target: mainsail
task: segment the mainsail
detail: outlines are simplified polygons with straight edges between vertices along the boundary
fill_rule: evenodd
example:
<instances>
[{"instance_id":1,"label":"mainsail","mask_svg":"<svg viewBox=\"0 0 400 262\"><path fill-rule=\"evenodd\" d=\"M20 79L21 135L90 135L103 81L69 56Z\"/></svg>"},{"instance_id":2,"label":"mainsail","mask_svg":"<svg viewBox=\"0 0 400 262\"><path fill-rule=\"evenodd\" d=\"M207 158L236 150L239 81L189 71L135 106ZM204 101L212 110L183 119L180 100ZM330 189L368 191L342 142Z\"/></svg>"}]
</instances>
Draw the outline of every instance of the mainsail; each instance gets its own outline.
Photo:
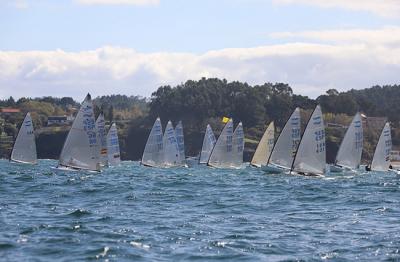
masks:
<instances>
[{"instance_id":1,"label":"mainsail","mask_svg":"<svg viewBox=\"0 0 400 262\"><path fill-rule=\"evenodd\" d=\"M32 120L29 111L25 117L23 123L22 123L13 147L10 159L15 162L35 164L37 163L37 154L36 147L35 138Z\"/></svg>"},{"instance_id":2,"label":"mainsail","mask_svg":"<svg viewBox=\"0 0 400 262\"><path fill-rule=\"evenodd\" d=\"M251 163L253 166L260 167L267 164L274 144L274 122L271 122L266 130L263 135L259 143L252 159Z\"/></svg>"},{"instance_id":3,"label":"mainsail","mask_svg":"<svg viewBox=\"0 0 400 262\"><path fill-rule=\"evenodd\" d=\"M185 155L184 138L182 122L180 120L175 128L175 132L178 146L179 152L179 164L184 164L185 160Z\"/></svg>"},{"instance_id":4,"label":"mainsail","mask_svg":"<svg viewBox=\"0 0 400 262\"><path fill-rule=\"evenodd\" d=\"M363 147L363 130L362 125L361 114L357 113L354 117L350 125L347 130L338 152L336 158L335 164L339 166L344 167L355 169L359 167L361 160L362 151Z\"/></svg>"},{"instance_id":5,"label":"mainsail","mask_svg":"<svg viewBox=\"0 0 400 262\"><path fill-rule=\"evenodd\" d=\"M322 113L321 109L319 105L317 105L308 122L300 143L292 166L292 170L296 172L315 175L320 175L325 172L326 162L325 137L325 131Z\"/></svg>"},{"instance_id":6,"label":"mainsail","mask_svg":"<svg viewBox=\"0 0 400 262\"><path fill-rule=\"evenodd\" d=\"M108 132L107 137L107 145L108 161L109 165L114 166L118 165L120 162L120 152L118 134L117 130L116 125L117 124L113 123Z\"/></svg>"},{"instance_id":7,"label":"mainsail","mask_svg":"<svg viewBox=\"0 0 400 262\"><path fill-rule=\"evenodd\" d=\"M141 163L144 165L155 167L160 167L163 165L164 159L163 136L162 131L162 127L161 123L160 118L157 118L152 128L145 147Z\"/></svg>"},{"instance_id":8,"label":"mainsail","mask_svg":"<svg viewBox=\"0 0 400 262\"><path fill-rule=\"evenodd\" d=\"M233 133L233 121L231 118L226 124L219 137L211 153L211 155L208 161L208 165L213 167L220 168L227 168L231 167L233 145L232 141Z\"/></svg>"},{"instance_id":9,"label":"mainsail","mask_svg":"<svg viewBox=\"0 0 400 262\"><path fill-rule=\"evenodd\" d=\"M177 141L175 131L171 122L172 121L168 121L164 134L163 138L164 158L164 163L163 163L166 167L175 166L179 165L180 164L179 159L180 159L179 154L179 150Z\"/></svg>"},{"instance_id":10,"label":"mainsail","mask_svg":"<svg viewBox=\"0 0 400 262\"><path fill-rule=\"evenodd\" d=\"M377 145L374 154L371 166L371 170L376 171L388 171L390 164L390 152L392 147L391 134L390 124L386 123L382 131Z\"/></svg>"},{"instance_id":11,"label":"mainsail","mask_svg":"<svg viewBox=\"0 0 400 262\"><path fill-rule=\"evenodd\" d=\"M98 139L99 147L99 156L100 162L103 166L107 166L108 164L107 144L106 135L107 137L107 135L105 127L105 121L103 113L100 113L96 121L97 139Z\"/></svg>"},{"instance_id":12,"label":"mainsail","mask_svg":"<svg viewBox=\"0 0 400 262\"><path fill-rule=\"evenodd\" d=\"M269 163L288 168L288 170L291 166L300 141L300 130L301 126L300 115L300 109L296 108L286 123L284 127L279 135L271 153L270 158L268 162Z\"/></svg>"},{"instance_id":13,"label":"mainsail","mask_svg":"<svg viewBox=\"0 0 400 262\"><path fill-rule=\"evenodd\" d=\"M232 156L231 167L235 168L239 168L241 167L243 163L243 159L244 145L245 145L244 140L244 135L242 122L240 122L236 128L233 134L233 145Z\"/></svg>"},{"instance_id":14,"label":"mainsail","mask_svg":"<svg viewBox=\"0 0 400 262\"><path fill-rule=\"evenodd\" d=\"M100 171L99 149L99 145L97 137L93 106L90 94L88 94L83 102L79 111L68 134L61 153L58 166L76 169L83 169L96 171Z\"/></svg>"},{"instance_id":15,"label":"mainsail","mask_svg":"<svg viewBox=\"0 0 400 262\"><path fill-rule=\"evenodd\" d=\"M206 128L206 130L203 141L202 149L200 155L199 163L202 164L207 164L216 141L215 135L214 134L212 130L210 125L208 124Z\"/></svg>"}]
</instances>

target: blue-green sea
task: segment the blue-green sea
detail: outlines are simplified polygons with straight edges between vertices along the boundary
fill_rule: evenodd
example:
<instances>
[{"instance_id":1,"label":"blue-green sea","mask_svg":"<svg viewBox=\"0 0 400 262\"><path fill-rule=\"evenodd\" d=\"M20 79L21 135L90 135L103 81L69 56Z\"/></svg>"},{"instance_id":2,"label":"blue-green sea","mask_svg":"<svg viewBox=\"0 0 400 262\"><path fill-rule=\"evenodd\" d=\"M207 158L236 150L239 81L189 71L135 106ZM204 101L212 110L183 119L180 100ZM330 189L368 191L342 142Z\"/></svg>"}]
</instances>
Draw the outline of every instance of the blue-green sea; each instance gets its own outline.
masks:
<instances>
[{"instance_id":1,"label":"blue-green sea","mask_svg":"<svg viewBox=\"0 0 400 262\"><path fill-rule=\"evenodd\" d=\"M258 169L250 168L239 170L220 170L203 167L192 168L162 169L146 168L135 162L123 162L121 166L106 169L101 173L75 172L62 172L51 169L58 163L53 160L40 160L37 166L10 163L0 159L0 261L11 261L194 261L320 261L324 260L339 261L400 261L400 177L392 173L362 173L355 175L338 175L321 178L283 175L267 175Z\"/></svg>"}]
</instances>

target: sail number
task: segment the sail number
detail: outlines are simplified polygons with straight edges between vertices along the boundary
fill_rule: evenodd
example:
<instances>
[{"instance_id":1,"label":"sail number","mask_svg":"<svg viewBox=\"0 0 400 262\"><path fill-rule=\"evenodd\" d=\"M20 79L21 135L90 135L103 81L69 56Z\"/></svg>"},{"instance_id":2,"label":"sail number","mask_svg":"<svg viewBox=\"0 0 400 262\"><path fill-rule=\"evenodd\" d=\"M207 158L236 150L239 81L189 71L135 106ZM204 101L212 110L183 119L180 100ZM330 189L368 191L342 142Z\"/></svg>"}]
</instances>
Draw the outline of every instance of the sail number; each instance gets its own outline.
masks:
<instances>
[{"instance_id":1,"label":"sail number","mask_svg":"<svg viewBox=\"0 0 400 262\"><path fill-rule=\"evenodd\" d=\"M316 153L320 153L325 152L325 130L319 130L314 132L316 144Z\"/></svg>"}]
</instances>

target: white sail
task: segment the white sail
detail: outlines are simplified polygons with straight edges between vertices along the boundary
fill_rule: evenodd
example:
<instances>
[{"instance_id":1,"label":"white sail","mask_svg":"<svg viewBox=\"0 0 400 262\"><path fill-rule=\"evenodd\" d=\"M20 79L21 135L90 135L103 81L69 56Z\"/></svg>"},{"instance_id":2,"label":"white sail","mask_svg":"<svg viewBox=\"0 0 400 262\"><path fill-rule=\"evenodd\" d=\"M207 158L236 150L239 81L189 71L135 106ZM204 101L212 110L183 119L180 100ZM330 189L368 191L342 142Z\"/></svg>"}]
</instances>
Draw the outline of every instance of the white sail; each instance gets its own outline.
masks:
<instances>
[{"instance_id":1,"label":"white sail","mask_svg":"<svg viewBox=\"0 0 400 262\"><path fill-rule=\"evenodd\" d=\"M171 122L172 121L168 121L164 134L163 138L164 156L164 166L168 167L172 166L176 166L180 164L179 159L179 150L177 141L175 131Z\"/></svg>"},{"instance_id":2,"label":"white sail","mask_svg":"<svg viewBox=\"0 0 400 262\"><path fill-rule=\"evenodd\" d=\"M213 149L210 157L208 161L208 165L213 167L220 168L231 168L233 144L232 142L233 132L233 121L231 118L226 124L219 137Z\"/></svg>"},{"instance_id":3,"label":"white sail","mask_svg":"<svg viewBox=\"0 0 400 262\"><path fill-rule=\"evenodd\" d=\"M88 94L83 102L70 130L67 137L62 150L59 161L59 166L77 169L83 169L96 171L100 171L99 146L96 130L95 119L92 101L90 95Z\"/></svg>"},{"instance_id":4,"label":"white sail","mask_svg":"<svg viewBox=\"0 0 400 262\"><path fill-rule=\"evenodd\" d=\"M274 133L275 131L274 122L271 122L264 133L259 143L252 159L251 163L253 166L260 167L267 164L274 144Z\"/></svg>"},{"instance_id":5,"label":"white sail","mask_svg":"<svg viewBox=\"0 0 400 262\"><path fill-rule=\"evenodd\" d=\"M99 147L99 158L100 162L103 166L107 166L108 164L107 144L107 140L106 137L107 135L105 127L105 121L103 113L100 113L96 121L97 139L98 139Z\"/></svg>"},{"instance_id":6,"label":"white sail","mask_svg":"<svg viewBox=\"0 0 400 262\"><path fill-rule=\"evenodd\" d=\"M233 134L233 145L232 156L231 167L235 168L239 168L241 167L243 163L243 159L244 145L245 145L244 140L244 135L242 122L240 122L236 128Z\"/></svg>"},{"instance_id":7,"label":"white sail","mask_svg":"<svg viewBox=\"0 0 400 262\"><path fill-rule=\"evenodd\" d=\"M212 150L215 144L216 140L215 136L212 130L210 125L208 124L206 128L206 131L203 140L202 150L201 150L199 163L202 164L207 164L208 160L209 160Z\"/></svg>"},{"instance_id":8,"label":"white sail","mask_svg":"<svg viewBox=\"0 0 400 262\"><path fill-rule=\"evenodd\" d=\"M383 129L381 134L377 145L375 150L371 166L371 170L376 171L388 171L390 164L390 153L392 146L391 133L390 124L386 123Z\"/></svg>"},{"instance_id":9,"label":"white sail","mask_svg":"<svg viewBox=\"0 0 400 262\"><path fill-rule=\"evenodd\" d=\"M162 131L162 127L160 119L161 118L157 118L152 128L145 147L141 163L145 165L155 167L159 167L163 165L164 159L163 136Z\"/></svg>"},{"instance_id":10,"label":"white sail","mask_svg":"<svg viewBox=\"0 0 400 262\"><path fill-rule=\"evenodd\" d=\"M120 151L118 135L117 129L115 123L113 123L107 135L107 148L108 160L108 164L112 166L115 166L120 164Z\"/></svg>"},{"instance_id":11,"label":"white sail","mask_svg":"<svg viewBox=\"0 0 400 262\"><path fill-rule=\"evenodd\" d=\"M326 165L326 158L325 135L325 130L323 118L321 109L319 105L317 105L307 124L307 125L297 151L292 168L296 172L309 174L318 175L324 174Z\"/></svg>"},{"instance_id":12,"label":"white sail","mask_svg":"<svg viewBox=\"0 0 400 262\"><path fill-rule=\"evenodd\" d=\"M10 160L17 162L35 164L37 163L37 154L33 124L29 111L25 117L23 122L20 128L12 150L11 156Z\"/></svg>"},{"instance_id":13,"label":"white sail","mask_svg":"<svg viewBox=\"0 0 400 262\"><path fill-rule=\"evenodd\" d=\"M336 158L335 164L340 166L349 168L354 169L358 168L360 164L363 146L363 130L362 125L361 114L357 113L354 117L350 125L347 130L338 152Z\"/></svg>"},{"instance_id":14,"label":"white sail","mask_svg":"<svg viewBox=\"0 0 400 262\"><path fill-rule=\"evenodd\" d=\"M175 128L175 132L178 145L179 153L179 161L178 159L179 164L184 164L185 160L185 155L184 138L182 122L180 120Z\"/></svg>"},{"instance_id":15,"label":"white sail","mask_svg":"<svg viewBox=\"0 0 400 262\"><path fill-rule=\"evenodd\" d=\"M286 123L284 127L279 135L270 157L269 163L288 168L291 168L292 163L300 141L300 132L301 124L300 113L300 109L296 108Z\"/></svg>"}]
</instances>

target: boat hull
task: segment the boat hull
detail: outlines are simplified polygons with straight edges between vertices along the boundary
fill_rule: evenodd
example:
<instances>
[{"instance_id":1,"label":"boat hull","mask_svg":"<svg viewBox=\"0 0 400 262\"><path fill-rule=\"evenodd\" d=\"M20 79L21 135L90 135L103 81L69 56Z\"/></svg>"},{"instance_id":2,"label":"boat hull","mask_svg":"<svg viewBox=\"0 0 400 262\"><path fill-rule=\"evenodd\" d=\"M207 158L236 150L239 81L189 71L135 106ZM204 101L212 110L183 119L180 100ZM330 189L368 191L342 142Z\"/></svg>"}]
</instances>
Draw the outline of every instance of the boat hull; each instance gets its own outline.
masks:
<instances>
[{"instance_id":1,"label":"boat hull","mask_svg":"<svg viewBox=\"0 0 400 262\"><path fill-rule=\"evenodd\" d=\"M280 173L284 173L290 171L290 169L286 167L273 164L267 164L269 165L261 166L261 168L262 170L267 173L271 173L273 174Z\"/></svg>"}]
</instances>

